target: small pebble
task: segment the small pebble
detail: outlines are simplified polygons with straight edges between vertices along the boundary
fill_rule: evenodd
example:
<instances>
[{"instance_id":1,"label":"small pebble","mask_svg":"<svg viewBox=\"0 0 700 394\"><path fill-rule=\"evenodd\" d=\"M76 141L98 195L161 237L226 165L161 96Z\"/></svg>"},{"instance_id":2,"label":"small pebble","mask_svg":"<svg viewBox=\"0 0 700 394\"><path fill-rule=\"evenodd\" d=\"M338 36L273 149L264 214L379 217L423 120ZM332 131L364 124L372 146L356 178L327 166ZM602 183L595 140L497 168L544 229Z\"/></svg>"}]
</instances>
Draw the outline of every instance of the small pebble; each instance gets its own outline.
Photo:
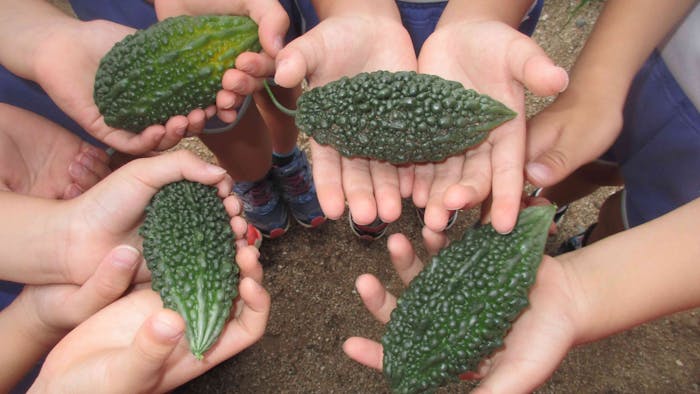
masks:
<instances>
[{"instance_id":1,"label":"small pebble","mask_svg":"<svg viewBox=\"0 0 700 394\"><path fill-rule=\"evenodd\" d=\"M678 359L674 362L680 367L683 367L684 365L682 361Z\"/></svg>"}]
</instances>

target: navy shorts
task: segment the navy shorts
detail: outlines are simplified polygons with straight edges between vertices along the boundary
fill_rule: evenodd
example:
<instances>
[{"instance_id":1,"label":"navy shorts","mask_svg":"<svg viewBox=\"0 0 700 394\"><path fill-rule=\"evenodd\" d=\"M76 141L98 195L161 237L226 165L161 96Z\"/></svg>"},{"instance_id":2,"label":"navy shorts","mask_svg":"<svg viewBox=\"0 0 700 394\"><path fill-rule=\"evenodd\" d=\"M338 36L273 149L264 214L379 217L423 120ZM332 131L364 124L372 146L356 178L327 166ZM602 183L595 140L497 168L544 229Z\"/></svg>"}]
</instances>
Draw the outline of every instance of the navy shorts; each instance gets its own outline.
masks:
<instances>
[{"instance_id":1,"label":"navy shorts","mask_svg":"<svg viewBox=\"0 0 700 394\"><path fill-rule=\"evenodd\" d=\"M439 2L417 3L396 0L403 23L411 37L416 54L418 54L424 42L433 31L445 7L446 2ZM290 29L287 35L287 41L290 41L317 25L319 21L310 0L279 0L290 17ZM544 0L537 0L519 27L520 31L529 36L533 33L542 10Z\"/></svg>"},{"instance_id":2,"label":"navy shorts","mask_svg":"<svg viewBox=\"0 0 700 394\"><path fill-rule=\"evenodd\" d=\"M624 121L622 130L617 140L603 157L618 164L624 180L625 193L623 201L623 213L627 227L633 227L654 219L700 197L700 113L675 80L658 52L654 52L636 76L630 89L624 109Z\"/></svg>"}]
</instances>

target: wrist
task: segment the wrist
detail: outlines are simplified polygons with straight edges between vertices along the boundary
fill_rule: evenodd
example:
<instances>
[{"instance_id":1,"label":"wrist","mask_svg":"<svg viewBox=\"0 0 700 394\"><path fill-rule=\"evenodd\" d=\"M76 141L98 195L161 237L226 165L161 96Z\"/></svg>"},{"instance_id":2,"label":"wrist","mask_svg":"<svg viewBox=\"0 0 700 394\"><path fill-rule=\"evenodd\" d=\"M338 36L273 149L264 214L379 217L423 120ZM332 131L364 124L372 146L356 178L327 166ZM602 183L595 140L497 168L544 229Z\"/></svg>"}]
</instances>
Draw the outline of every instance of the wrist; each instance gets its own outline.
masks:
<instances>
[{"instance_id":1,"label":"wrist","mask_svg":"<svg viewBox=\"0 0 700 394\"><path fill-rule=\"evenodd\" d=\"M502 22L512 27L517 28L533 4L533 0L474 0L470 1L449 1L446 6L444 11L438 22L436 29L454 23Z\"/></svg>"},{"instance_id":2,"label":"wrist","mask_svg":"<svg viewBox=\"0 0 700 394\"><path fill-rule=\"evenodd\" d=\"M396 21L401 22L401 17L395 1L391 0L359 0L347 1L325 0L316 0L312 2L316 12L320 20L326 19L332 16L353 16L372 17L389 18Z\"/></svg>"},{"instance_id":3,"label":"wrist","mask_svg":"<svg viewBox=\"0 0 700 394\"><path fill-rule=\"evenodd\" d=\"M26 52L27 58L26 62L27 66L28 74L22 77L39 82L42 75L46 74L46 68L54 66L56 58L45 58L56 51L46 51L45 47L53 45L57 42L73 42L77 45L82 45L80 41L81 37L81 29L83 22L71 17L66 16L65 18L58 18L47 26L38 28Z\"/></svg>"},{"instance_id":4,"label":"wrist","mask_svg":"<svg viewBox=\"0 0 700 394\"><path fill-rule=\"evenodd\" d=\"M23 342L28 343L30 342L41 351L46 351L51 348L66 334L65 330L56 328L46 323L39 315L36 304L33 299L31 293L31 289L28 284L22 291L13 302L10 306L13 307L13 315L18 317L16 320L18 324L19 331L23 337Z\"/></svg>"},{"instance_id":5,"label":"wrist","mask_svg":"<svg viewBox=\"0 0 700 394\"><path fill-rule=\"evenodd\" d=\"M572 345L575 346L591 341L590 334L589 323L591 320L593 304L585 286L585 281L578 266L575 262L577 251L561 255L555 258L560 263L564 273L565 282L570 292L570 296L569 319L573 327L573 341Z\"/></svg>"}]
</instances>

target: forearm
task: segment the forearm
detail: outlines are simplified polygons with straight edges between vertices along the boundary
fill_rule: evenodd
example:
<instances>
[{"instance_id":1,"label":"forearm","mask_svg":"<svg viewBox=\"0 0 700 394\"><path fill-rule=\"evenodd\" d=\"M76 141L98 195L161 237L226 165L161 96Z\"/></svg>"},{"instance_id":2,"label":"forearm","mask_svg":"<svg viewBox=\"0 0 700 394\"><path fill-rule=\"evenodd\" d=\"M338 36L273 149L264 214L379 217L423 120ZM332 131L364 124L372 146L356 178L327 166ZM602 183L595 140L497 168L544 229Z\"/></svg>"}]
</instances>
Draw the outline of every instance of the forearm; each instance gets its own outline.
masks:
<instances>
[{"instance_id":1,"label":"forearm","mask_svg":"<svg viewBox=\"0 0 700 394\"><path fill-rule=\"evenodd\" d=\"M700 243L697 239L697 224L700 219L700 198L655 220L599 241L577 251L556 258L563 263L578 294L575 298L580 301L576 307L579 312L577 343L594 341L659 317L700 305L700 287L697 282L700 277Z\"/></svg>"},{"instance_id":2,"label":"forearm","mask_svg":"<svg viewBox=\"0 0 700 394\"><path fill-rule=\"evenodd\" d=\"M0 354L0 392L9 392L23 377L61 338L63 334L46 329L28 308L21 294L13 303L0 312L0 342L3 350Z\"/></svg>"},{"instance_id":3,"label":"forearm","mask_svg":"<svg viewBox=\"0 0 700 394\"><path fill-rule=\"evenodd\" d=\"M55 200L43 199L21 195L12 192L0 191L0 215L3 219L3 224L0 228L0 279L15 281L21 283L44 283L55 280L60 280L60 276L56 269L61 264L56 264L55 245L61 238L65 231L60 219L61 215L58 208L63 202Z\"/></svg>"},{"instance_id":4,"label":"forearm","mask_svg":"<svg viewBox=\"0 0 700 394\"><path fill-rule=\"evenodd\" d=\"M696 2L692 0L682 0L667 2L652 0L629 1L625 0L610 0L607 1L571 72L571 82L568 90L574 92L578 91L602 94L609 99L613 97L621 108L632 80L637 72L653 50L683 17Z\"/></svg>"},{"instance_id":5,"label":"forearm","mask_svg":"<svg viewBox=\"0 0 700 394\"><path fill-rule=\"evenodd\" d=\"M452 23L487 21L497 21L502 22L514 27L518 26L527 12L533 4L533 0L450 0L446 6L441 16L437 28Z\"/></svg>"},{"instance_id":6,"label":"forearm","mask_svg":"<svg viewBox=\"0 0 700 394\"><path fill-rule=\"evenodd\" d=\"M333 16L346 15L360 15L380 17L387 17L400 22L401 18L397 7L395 1L391 0L358 0L348 1L326 0L314 0L312 3L320 20L323 20Z\"/></svg>"},{"instance_id":7,"label":"forearm","mask_svg":"<svg viewBox=\"0 0 700 394\"><path fill-rule=\"evenodd\" d=\"M37 48L41 43L51 39L52 35L59 34L66 29L72 28L80 22L44 0L0 0L0 63L12 72L24 78L35 80L34 61L37 52Z\"/></svg>"}]
</instances>

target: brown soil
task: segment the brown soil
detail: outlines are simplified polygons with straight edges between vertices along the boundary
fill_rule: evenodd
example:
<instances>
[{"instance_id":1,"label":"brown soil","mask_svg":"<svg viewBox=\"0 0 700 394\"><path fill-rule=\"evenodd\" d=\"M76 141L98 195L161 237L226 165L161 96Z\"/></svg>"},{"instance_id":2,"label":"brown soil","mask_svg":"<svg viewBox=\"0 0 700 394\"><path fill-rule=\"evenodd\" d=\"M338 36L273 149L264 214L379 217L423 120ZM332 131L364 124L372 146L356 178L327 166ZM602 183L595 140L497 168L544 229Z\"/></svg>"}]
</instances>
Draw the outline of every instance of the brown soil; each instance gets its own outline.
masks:
<instances>
[{"instance_id":1,"label":"brown soil","mask_svg":"<svg viewBox=\"0 0 700 394\"><path fill-rule=\"evenodd\" d=\"M296 226L280 240L263 242L261 257L265 270L265 286L272 295L272 309L267 331L258 343L178 390L183 393L382 393L389 392L381 374L354 363L344 355L340 346L347 337L360 335L379 340L384 329L365 310L354 288L354 278L363 273L374 273L398 295L402 286L391 268L384 240L368 244L353 237L345 217L312 231ZM572 351L549 381L537 391L544 393L700 393L700 310L695 310L660 319L593 344L582 346ZM549 0L546 4L535 38L558 64L569 69L590 31L601 7L601 2L591 2L568 24L564 24L578 0ZM596 220L597 211L601 203L614 189L602 189L593 196L572 204L550 249ZM401 232L407 235L420 250L420 227L411 205L406 203L401 219L390 226L390 232ZM448 232L457 235L475 220L476 212L461 214L458 224ZM210 154L194 139L187 139L181 146L211 158ZM537 113L549 100L529 97L528 114ZM438 392L467 392L471 386L468 382L446 387Z\"/></svg>"}]
</instances>

